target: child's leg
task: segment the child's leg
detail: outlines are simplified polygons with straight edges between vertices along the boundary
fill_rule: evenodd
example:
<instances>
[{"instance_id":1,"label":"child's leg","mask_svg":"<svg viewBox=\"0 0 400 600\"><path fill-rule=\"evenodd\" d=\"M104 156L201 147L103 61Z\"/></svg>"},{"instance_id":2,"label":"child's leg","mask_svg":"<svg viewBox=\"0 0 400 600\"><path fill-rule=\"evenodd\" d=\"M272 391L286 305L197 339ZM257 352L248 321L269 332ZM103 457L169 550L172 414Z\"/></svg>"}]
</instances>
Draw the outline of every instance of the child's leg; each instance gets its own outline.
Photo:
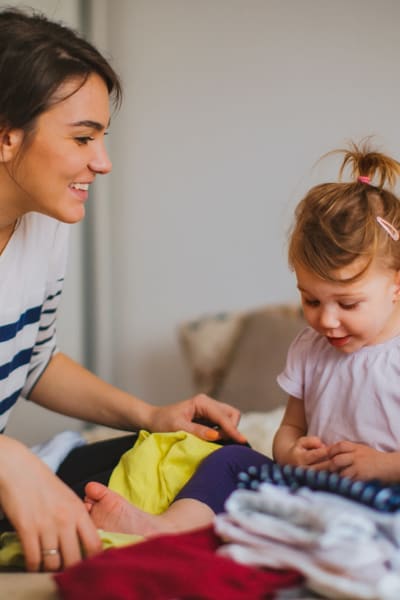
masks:
<instances>
[{"instance_id":1,"label":"child's leg","mask_svg":"<svg viewBox=\"0 0 400 600\"><path fill-rule=\"evenodd\" d=\"M264 455L248 447L239 445L228 445L216 451L207 457L200 465L196 472L178 494L175 499L174 503L182 499L195 499L205 504L211 508L216 515L224 511L224 504L229 495L237 488L238 476L240 472L245 471L251 466L261 467L261 465L272 461Z\"/></svg>"},{"instance_id":2,"label":"child's leg","mask_svg":"<svg viewBox=\"0 0 400 600\"><path fill-rule=\"evenodd\" d=\"M86 486L86 503L96 526L105 530L149 536L163 532L173 532L184 531L208 525L212 522L215 514L223 511L225 501L232 491L236 490L238 474L252 466L260 466L271 460L263 455L245 446L231 445L222 448L211 454L202 462L197 471L177 496L169 508L161 515L152 515L144 512L129 503L118 494L100 484L93 482Z\"/></svg>"},{"instance_id":3,"label":"child's leg","mask_svg":"<svg viewBox=\"0 0 400 600\"><path fill-rule=\"evenodd\" d=\"M98 482L92 482L86 485L86 494L85 503L96 527L106 531L124 533L135 534L148 537L162 533L171 533L190 530L209 525L214 517L214 512L205 504L194 499L183 499L173 503L164 513L157 515L146 513L130 503L117 493Z\"/></svg>"}]
</instances>

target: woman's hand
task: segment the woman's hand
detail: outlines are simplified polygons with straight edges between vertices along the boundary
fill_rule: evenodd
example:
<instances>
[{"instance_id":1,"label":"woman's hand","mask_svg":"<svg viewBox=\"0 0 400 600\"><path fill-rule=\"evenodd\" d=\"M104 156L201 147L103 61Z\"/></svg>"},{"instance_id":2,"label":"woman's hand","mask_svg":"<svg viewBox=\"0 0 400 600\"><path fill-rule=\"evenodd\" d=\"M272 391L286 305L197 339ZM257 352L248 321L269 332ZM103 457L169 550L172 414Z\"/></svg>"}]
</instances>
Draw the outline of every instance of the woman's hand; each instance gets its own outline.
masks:
<instances>
[{"instance_id":1,"label":"woman's hand","mask_svg":"<svg viewBox=\"0 0 400 600\"><path fill-rule=\"evenodd\" d=\"M236 429L240 419L240 411L229 405L215 400L204 394L199 394L191 398L174 404L161 407L152 407L149 424L148 428L153 432L160 432L184 430L208 441L216 441L223 437L232 439L239 443L246 443L246 438ZM220 432L206 425L194 422L195 419L204 420L219 426Z\"/></svg>"},{"instance_id":2,"label":"woman's hand","mask_svg":"<svg viewBox=\"0 0 400 600\"><path fill-rule=\"evenodd\" d=\"M44 463L19 442L2 435L0 442L0 505L6 516L15 528L21 542L25 558L27 571L55 571L73 564L81 559L83 554L89 556L99 552L102 547L97 531L82 501L66 486L60 481Z\"/></svg>"}]
</instances>

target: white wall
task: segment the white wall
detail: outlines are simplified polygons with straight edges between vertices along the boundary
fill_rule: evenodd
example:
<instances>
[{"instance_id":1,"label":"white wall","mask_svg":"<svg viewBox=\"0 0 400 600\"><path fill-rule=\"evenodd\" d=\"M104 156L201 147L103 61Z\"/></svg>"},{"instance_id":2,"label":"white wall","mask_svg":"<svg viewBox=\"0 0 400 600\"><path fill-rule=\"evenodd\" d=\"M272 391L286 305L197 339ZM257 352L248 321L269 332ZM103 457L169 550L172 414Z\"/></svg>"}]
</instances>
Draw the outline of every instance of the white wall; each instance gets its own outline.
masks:
<instances>
[{"instance_id":1,"label":"white wall","mask_svg":"<svg viewBox=\"0 0 400 600\"><path fill-rule=\"evenodd\" d=\"M399 157L398 78L400 3L396 0L222 0L93 0L93 38L110 57L125 82L125 100L121 112L113 118L109 140L114 169L112 175L100 181L89 212L96 236L92 252L98 306L93 306L92 357L96 371L120 386L160 405L191 394L190 380L175 337L178 322L208 312L255 307L267 303L297 299L293 280L286 266L285 235L294 205L310 185L320 179L336 177L336 164L311 169L317 158L328 150L343 145L346 140L376 133L384 148ZM71 329L72 317L67 317L59 339L64 350L82 335L83 327ZM76 301L63 301L79 316L79 258L71 288ZM46 4L56 12L76 3L49 0Z\"/></svg>"},{"instance_id":2,"label":"white wall","mask_svg":"<svg viewBox=\"0 0 400 600\"><path fill-rule=\"evenodd\" d=\"M322 177L336 178L338 164L311 172L315 160L324 152L344 144L345 140L376 133L386 149L398 155L398 102L400 90L398 74L400 3L395 0L298 0L117 0L106 2L110 53L125 82L125 105L112 124L110 140L114 168L110 182L110 212L112 272L112 353L114 382L158 404L189 395L190 385L176 339L176 325L182 320L210 311L245 308L297 298L293 280L286 266L285 237L293 206L307 187Z\"/></svg>"}]
</instances>

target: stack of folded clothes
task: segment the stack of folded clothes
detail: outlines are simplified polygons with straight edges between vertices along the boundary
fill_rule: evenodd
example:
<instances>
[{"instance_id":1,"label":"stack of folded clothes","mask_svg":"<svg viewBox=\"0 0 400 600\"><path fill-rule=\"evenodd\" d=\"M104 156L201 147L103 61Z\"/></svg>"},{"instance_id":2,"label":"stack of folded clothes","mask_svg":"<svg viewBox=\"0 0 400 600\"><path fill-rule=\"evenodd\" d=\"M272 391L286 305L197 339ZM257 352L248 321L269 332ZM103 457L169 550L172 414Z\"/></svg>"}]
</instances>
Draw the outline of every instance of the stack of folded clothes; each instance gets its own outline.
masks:
<instances>
[{"instance_id":1,"label":"stack of folded clothes","mask_svg":"<svg viewBox=\"0 0 400 600\"><path fill-rule=\"evenodd\" d=\"M216 517L215 530L225 543L218 550L219 554L230 557L243 564L271 568L296 568L305 576L308 588L328 598L375 600L399 600L400 593L400 486L384 486L376 481L364 482L351 480L330 472L309 470L290 466L266 465L259 469L251 468L240 476L239 489L232 494L226 504L226 513Z\"/></svg>"}]
</instances>

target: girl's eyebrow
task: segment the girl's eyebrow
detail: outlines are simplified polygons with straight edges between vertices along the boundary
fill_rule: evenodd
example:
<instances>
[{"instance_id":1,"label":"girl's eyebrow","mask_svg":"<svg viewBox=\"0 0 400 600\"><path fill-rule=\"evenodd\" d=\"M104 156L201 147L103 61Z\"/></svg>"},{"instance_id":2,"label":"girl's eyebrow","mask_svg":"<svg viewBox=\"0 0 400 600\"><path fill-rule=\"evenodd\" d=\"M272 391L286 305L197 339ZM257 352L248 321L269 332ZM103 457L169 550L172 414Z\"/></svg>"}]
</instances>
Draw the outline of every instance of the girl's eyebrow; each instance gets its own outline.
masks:
<instances>
[{"instance_id":1,"label":"girl's eyebrow","mask_svg":"<svg viewBox=\"0 0 400 600\"><path fill-rule=\"evenodd\" d=\"M86 127L97 130L98 131L103 131L103 130L108 128L110 124L110 120L106 126L105 126L99 122L91 120L81 120L83 121L79 121L71 123L70 125L74 127Z\"/></svg>"},{"instance_id":2,"label":"girl's eyebrow","mask_svg":"<svg viewBox=\"0 0 400 600\"><path fill-rule=\"evenodd\" d=\"M357 298L362 298L363 294L360 292L342 292L344 293L339 293L331 295L335 298L350 298L348 299ZM300 285L297 285L297 289L301 292L305 293L311 296L314 296L314 294L301 287Z\"/></svg>"}]
</instances>

